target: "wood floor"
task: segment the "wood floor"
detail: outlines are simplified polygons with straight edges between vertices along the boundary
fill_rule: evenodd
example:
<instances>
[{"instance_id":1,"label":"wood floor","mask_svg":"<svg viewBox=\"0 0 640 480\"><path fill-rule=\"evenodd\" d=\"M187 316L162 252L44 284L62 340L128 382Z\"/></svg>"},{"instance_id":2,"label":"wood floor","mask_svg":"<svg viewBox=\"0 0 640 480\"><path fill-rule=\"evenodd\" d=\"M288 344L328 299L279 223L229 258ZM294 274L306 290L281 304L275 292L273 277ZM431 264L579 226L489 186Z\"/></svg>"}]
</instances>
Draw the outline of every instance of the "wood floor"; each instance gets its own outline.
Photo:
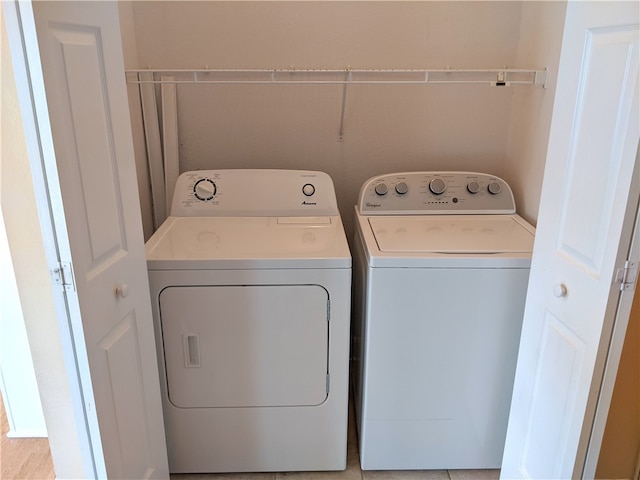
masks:
<instances>
[{"instance_id":1,"label":"wood floor","mask_svg":"<svg viewBox=\"0 0 640 480\"><path fill-rule=\"evenodd\" d=\"M47 438L10 439L6 437L9 428L6 413L0 396L1 431L2 435L0 446L0 479L5 480L16 479L47 480L56 479Z\"/></svg>"}]
</instances>

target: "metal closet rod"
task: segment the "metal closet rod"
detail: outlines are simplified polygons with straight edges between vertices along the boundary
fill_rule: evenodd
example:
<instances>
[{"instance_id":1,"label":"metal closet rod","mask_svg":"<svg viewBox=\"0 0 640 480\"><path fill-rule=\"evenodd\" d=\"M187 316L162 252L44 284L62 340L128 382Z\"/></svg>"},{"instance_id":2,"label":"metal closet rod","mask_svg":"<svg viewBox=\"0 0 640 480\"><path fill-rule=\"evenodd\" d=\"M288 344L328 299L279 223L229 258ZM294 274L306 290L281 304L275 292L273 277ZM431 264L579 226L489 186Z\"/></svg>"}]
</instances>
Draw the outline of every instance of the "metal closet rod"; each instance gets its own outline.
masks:
<instances>
[{"instance_id":1,"label":"metal closet rod","mask_svg":"<svg viewBox=\"0 0 640 480\"><path fill-rule=\"evenodd\" d=\"M502 68L484 69L335 69L210 69L149 69L125 70L127 82L137 84L280 84L340 84L344 85L355 84L489 84L493 86L509 86L513 84L525 84L546 87L547 77L547 70ZM152 74L152 79L147 75ZM147 74L142 78L141 74Z\"/></svg>"}]
</instances>

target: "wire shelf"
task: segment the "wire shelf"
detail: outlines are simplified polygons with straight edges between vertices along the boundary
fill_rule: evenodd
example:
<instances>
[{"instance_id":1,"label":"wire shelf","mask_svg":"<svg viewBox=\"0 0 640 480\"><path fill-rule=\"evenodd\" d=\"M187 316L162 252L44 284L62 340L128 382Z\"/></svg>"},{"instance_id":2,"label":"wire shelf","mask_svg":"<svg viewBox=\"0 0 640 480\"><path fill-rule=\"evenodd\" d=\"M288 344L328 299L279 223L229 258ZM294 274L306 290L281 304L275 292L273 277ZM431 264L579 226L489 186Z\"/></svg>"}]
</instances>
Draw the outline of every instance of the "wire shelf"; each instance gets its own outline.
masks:
<instances>
[{"instance_id":1,"label":"wire shelf","mask_svg":"<svg viewBox=\"0 0 640 480\"><path fill-rule=\"evenodd\" d=\"M394 85L437 84L487 84L493 86L508 86L516 84L534 85L546 87L547 70L498 68L494 69L338 69L205 69L192 70L182 69L137 69L125 71L127 83L138 84L281 84Z\"/></svg>"}]
</instances>

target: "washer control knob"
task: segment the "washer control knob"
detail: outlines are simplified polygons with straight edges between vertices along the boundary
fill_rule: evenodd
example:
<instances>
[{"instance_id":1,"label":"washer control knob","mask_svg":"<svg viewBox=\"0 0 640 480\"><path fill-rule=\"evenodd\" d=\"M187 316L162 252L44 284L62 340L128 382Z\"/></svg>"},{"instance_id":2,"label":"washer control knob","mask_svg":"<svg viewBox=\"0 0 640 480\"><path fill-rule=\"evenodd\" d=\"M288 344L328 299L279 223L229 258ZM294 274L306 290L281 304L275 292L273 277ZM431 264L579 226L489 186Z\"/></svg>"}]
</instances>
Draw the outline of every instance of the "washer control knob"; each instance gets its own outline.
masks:
<instances>
[{"instance_id":1,"label":"washer control knob","mask_svg":"<svg viewBox=\"0 0 640 480\"><path fill-rule=\"evenodd\" d=\"M497 182L492 182L488 185L488 189L489 193L494 194L494 195L500 193L501 191L501 185Z\"/></svg>"},{"instance_id":2,"label":"washer control knob","mask_svg":"<svg viewBox=\"0 0 640 480\"><path fill-rule=\"evenodd\" d=\"M196 182L193 188L196 198L202 201L207 201L212 199L215 195L217 190L216 185L213 181L207 178L202 178Z\"/></svg>"},{"instance_id":3,"label":"washer control knob","mask_svg":"<svg viewBox=\"0 0 640 480\"><path fill-rule=\"evenodd\" d=\"M436 179L431 180L429 184L429 188L431 192L437 195L444 193L447 187L446 182L443 180L439 178L434 178Z\"/></svg>"},{"instance_id":4,"label":"washer control knob","mask_svg":"<svg viewBox=\"0 0 640 480\"><path fill-rule=\"evenodd\" d=\"M468 183L467 188L468 192L472 194L475 194L479 192L480 188L480 186L478 182L476 181L472 181Z\"/></svg>"},{"instance_id":5,"label":"washer control knob","mask_svg":"<svg viewBox=\"0 0 640 480\"><path fill-rule=\"evenodd\" d=\"M404 182L398 182L400 183L396 184L395 189L398 194L403 195L407 193L408 191L408 185Z\"/></svg>"},{"instance_id":6,"label":"washer control knob","mask_svg":"<svg viewBox=\"0 0 640 480\"><path fill-rule=\"evenodd\" d=\"M315 192L316 190L314 185L308 183L303 186L302 189L303 194L308 197L312 196Z\"/></svg>"},{"instance_id":7,"label":"washer control knob","mask_svg":"<svg viewBox=\"0 0 640 480\"><path fill-rule=\"evenodd\" d=\"M377 195L381 196L386 194L388 190L388 188L386 184L384 183L380 183L375 186L375 191Z\"/></svg>"}]
</instances>

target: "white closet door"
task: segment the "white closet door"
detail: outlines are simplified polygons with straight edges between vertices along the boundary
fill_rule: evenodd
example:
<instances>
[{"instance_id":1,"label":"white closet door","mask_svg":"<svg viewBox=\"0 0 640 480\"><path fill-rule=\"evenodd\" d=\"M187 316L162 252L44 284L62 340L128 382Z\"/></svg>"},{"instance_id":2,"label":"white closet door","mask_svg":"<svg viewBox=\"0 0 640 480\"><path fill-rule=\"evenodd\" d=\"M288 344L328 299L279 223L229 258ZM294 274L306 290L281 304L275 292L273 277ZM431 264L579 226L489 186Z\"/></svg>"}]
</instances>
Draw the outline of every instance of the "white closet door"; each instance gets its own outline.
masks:
<instances>
[{"instance_id":1,"label":"white closet door","mask_svg":"<svg viewBox=\"0 0 640 480\"><path fill-rule=\"evenodd\" d=\"M50 188L61 191L67 230L57 232L68 235L72 261L64 276L71 303L76 288L79 317L71 314L79 369L86 369L83 358L87 358L91 381L85 378L86 408L91 413L96 412L99 428L93 430L92 445L96 456L103 454L108 478L167 478L168 470L152 318L124 72L117 2L35 2L33 8L50 124L59 181L52 174Z\"/></svg>"},{"instance_id":2,"label":"white closet door","mask_svg":"<svg viewBox=\"0 0 640 480\"><path fill-rule=\"evenodd\" d=\"M611 324L620 295L620 285L614 282L616 271L624 262L630 239L623 226L636 216L626 205L637 205L638 198L629 198L639 139L638 61L639 57L639 4L635 2L576 2L568 4L542 197L507 437L502 467L502 478L580 478L582 474L598 391L602 377L602 364L611 333Z\"/></svg>"}]
</instances>

